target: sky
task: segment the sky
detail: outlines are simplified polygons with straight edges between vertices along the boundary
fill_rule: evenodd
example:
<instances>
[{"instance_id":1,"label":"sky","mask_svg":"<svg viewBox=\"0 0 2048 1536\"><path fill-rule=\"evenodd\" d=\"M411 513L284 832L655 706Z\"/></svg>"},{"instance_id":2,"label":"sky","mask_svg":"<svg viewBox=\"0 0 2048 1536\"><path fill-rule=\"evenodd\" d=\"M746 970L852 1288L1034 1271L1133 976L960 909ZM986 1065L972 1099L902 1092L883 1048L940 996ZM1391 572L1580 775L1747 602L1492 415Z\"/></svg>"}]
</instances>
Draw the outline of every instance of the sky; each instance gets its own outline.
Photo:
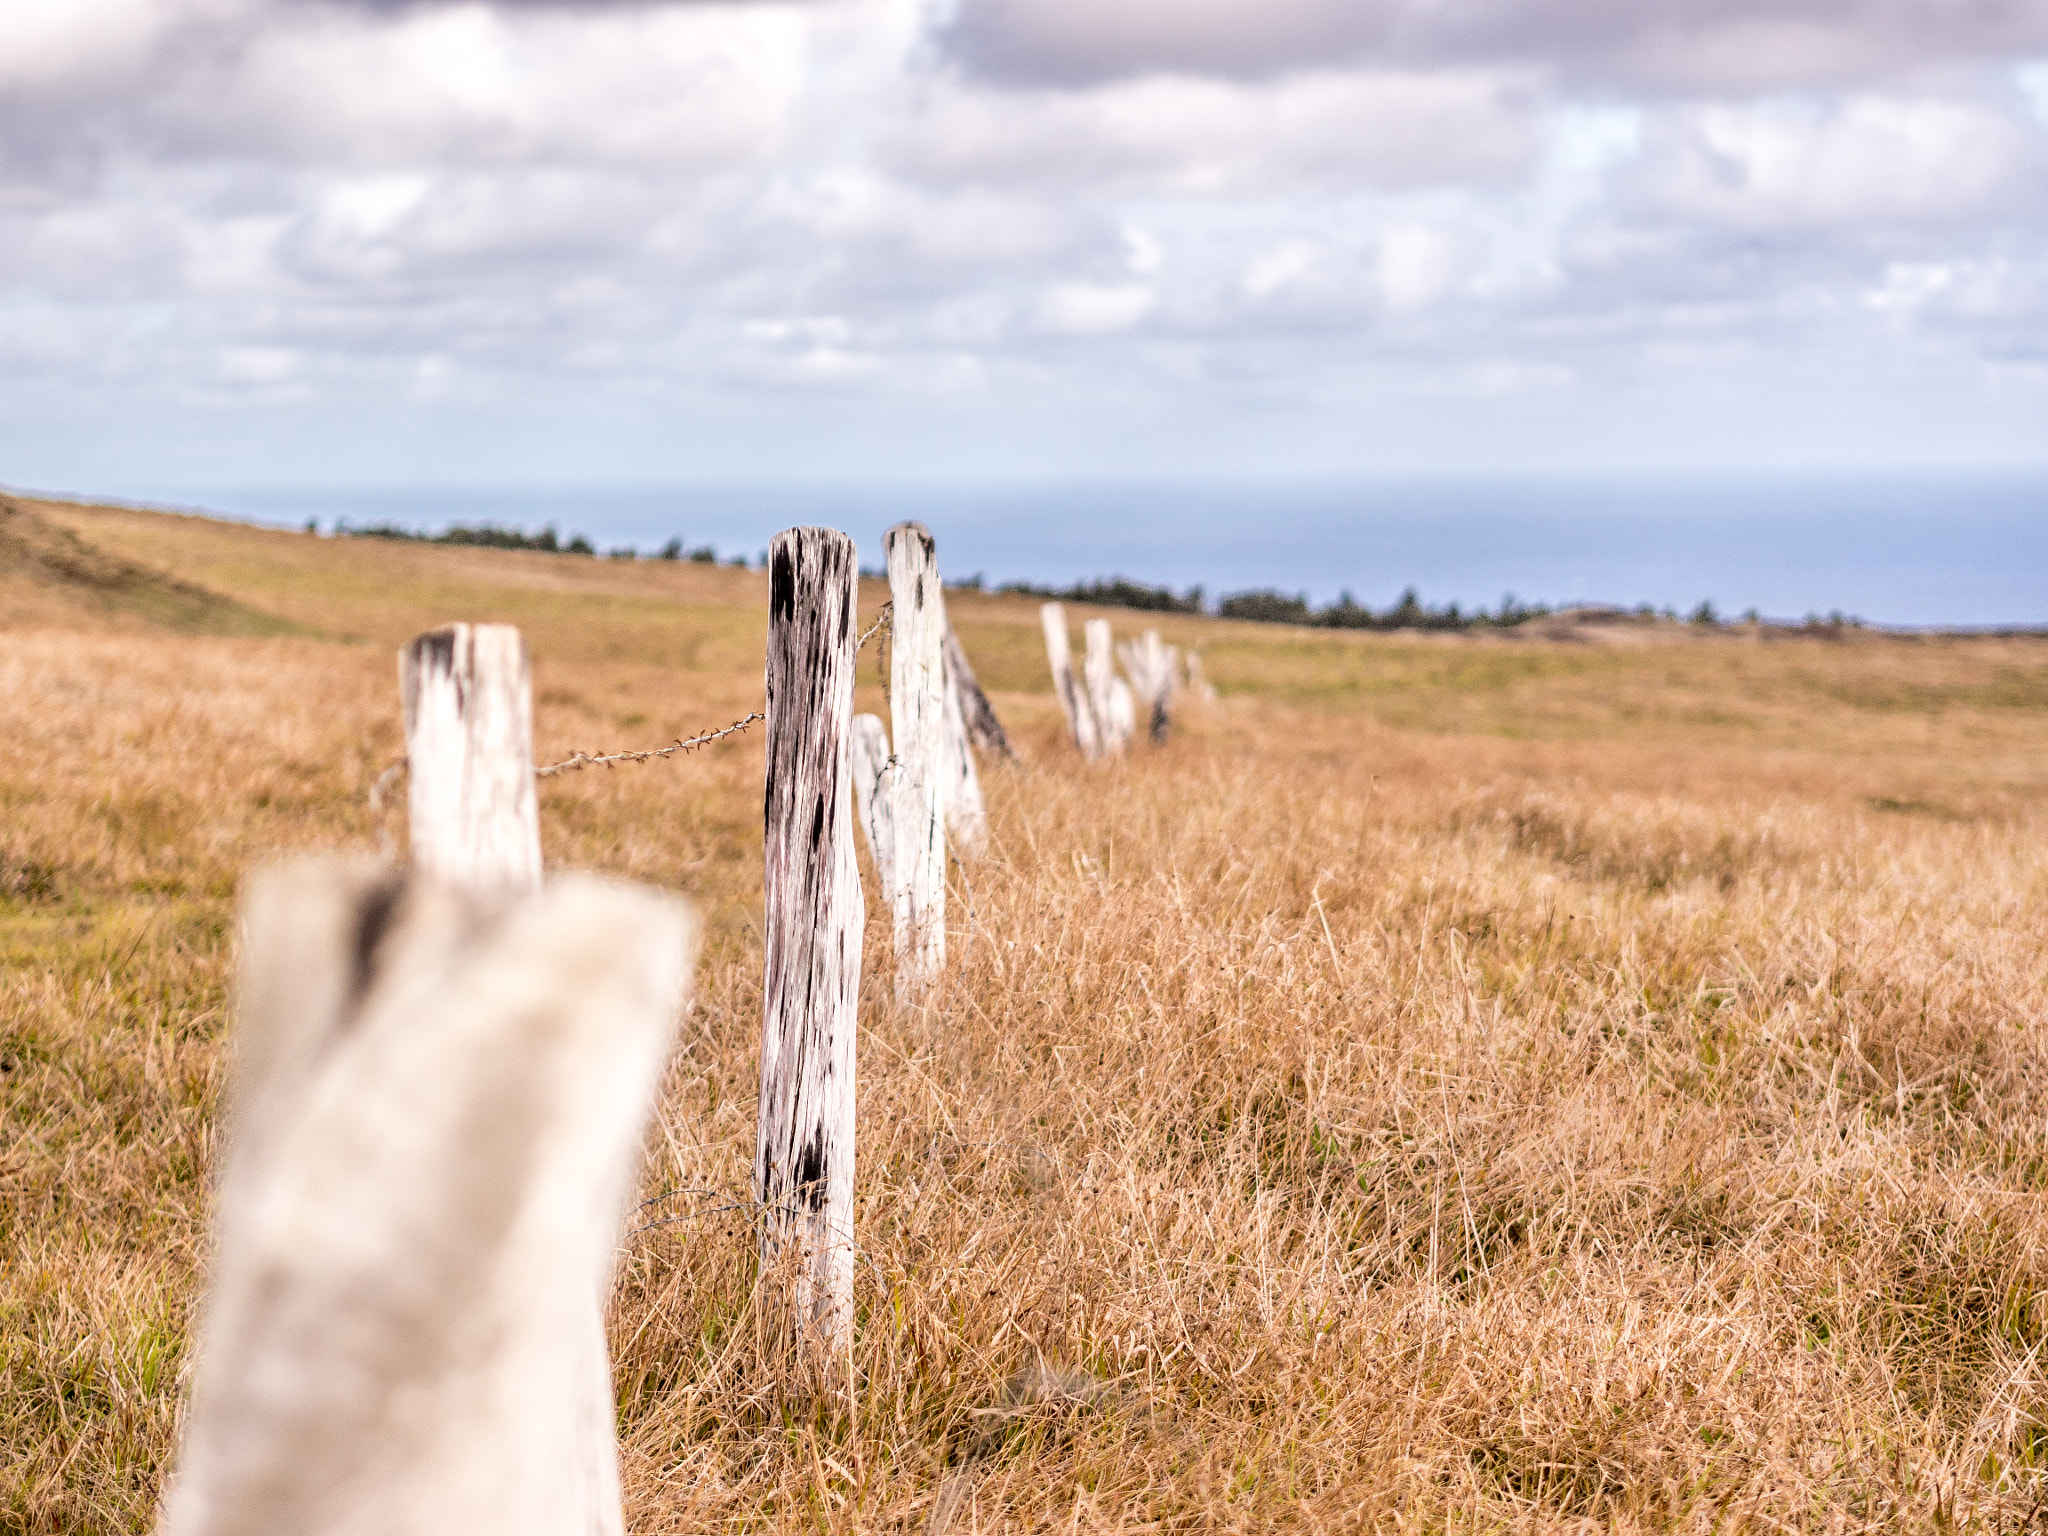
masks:
<instances>
[{"instance_id":1,"label":"sky","mask_svg":"<svg viewBox=\"0 0 2048 1536\"><path fill-rule=\"evenodd\" d=\"M8 0L0 4L0 483L145 497L197 486L628 485L703 481L1267 478L1608 473L2040 469L2048 465L2048 0L814 0L805 4L401 3L391 0Z\"/></svg>"}]
</instances>

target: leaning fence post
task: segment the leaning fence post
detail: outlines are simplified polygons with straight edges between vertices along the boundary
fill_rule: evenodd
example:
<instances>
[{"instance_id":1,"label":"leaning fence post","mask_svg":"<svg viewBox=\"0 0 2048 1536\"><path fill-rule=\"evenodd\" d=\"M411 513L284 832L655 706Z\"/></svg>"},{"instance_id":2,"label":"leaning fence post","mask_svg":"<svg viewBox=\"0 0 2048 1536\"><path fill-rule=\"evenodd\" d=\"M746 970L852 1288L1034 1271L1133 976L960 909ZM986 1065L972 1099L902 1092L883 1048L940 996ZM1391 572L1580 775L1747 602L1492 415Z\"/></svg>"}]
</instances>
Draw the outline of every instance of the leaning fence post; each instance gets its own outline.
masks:
<instances>
[{"instance_id":1,"label":"leaning fence post","mask_svg":"<svg viewBox=\"0 0 2048 1536\"><path fill-rule=\"evenodd\" d=\"M415 1536L460 1531L546 1536L621 1528L616 1466L594 1487L575 1418L595 1408L606 1446L613 1440L613 1399L589 1404L587 1331L597 1325L650 1113L696 946L696 920L674 899L588 876L553 881L544 892L500 897L370 862L307 861L256 873L246 887L234 1061L215 1220L218 1238L183 1443L159 1528L163 1536Z\"/></svg>"},{"instance_id":2,"label":"leaning fence post","mask_svg":"<svg viewBox=\"0 0 2048 1536\"><path fill-rule=\"evenodd\" d=\"M864 916L850 801L853 788L850 743L856 658L856 558L853 540L834 529L803 527L777 534L772 544L766 680L767 751L764 842L765 962L761 1072L754 1183L763 1212L761 1268L772 1284L786 1285L795 1333L813 1360L844 1358L852 1341L855 1034Z\"/></svg>"},{"instance_id":3,"label":"leaning fence post","mask_svg":"<svg viewBox=\"0 0 2048 1536\"><path fill-rule=\"evenodd\" d=\"M964 854L977 854L985 843L987 827L985 804L962 709L960 691L954 684L950 651L942 651L943 689L943 770L945 777L943 795L946 828Z\"/></svg>"},{"instance_id":4,"label":"leaning fence post","mask_svg":"<svg viewBox=\"0 0 2048 1536\"><path fill-rule=\"evenodd\" d=\"M1076 674L1070 649L1063 604L1055 601L1041 604L1040 614L1056 696L1076 745L1087 759L1092 760L1100 755L1100 741L1090 703Z\"/></svg>"},{"instance_id":5,"label":"leaning fence post","mask_svg":"<svg viewBox=\"0 0 2048 1536\"><path fill-rule=\"evenodd\" d=\"M1016 754L986 694L982 689L953 627L949 621L945 634L946 657L953 688L956 693L969 739L975 748L1008 759L1014 759Z\"/></svg>"},{"instance_id":6,"label":"leaning fence post","mask_svg":"<svg viewBox=\"0 0 2048 1536\"><path fill-rule=\"evenodd\" d=\"M1096 721L1101 750L1105 753L1120 753L1124 748L1127 731L1117 709L1112 627L1107 619L1090 619L1085 624L1086 649L1085 678L1089 708Z\"/></svg>"},{"instance_id":7,"label":"leaning fence post","mask_svg":"<svg viewBox=\"0 0 2048 1536\"><path fill-rule=\"evenodd\" d=\"M409 783L409 810L413 863L420 869L478 889L531 890L541 883L541 856L533 766L530 673L523 637L514 626L453 624L417 636L399 655Z\"/></svg>"},{"instance_id":8,"label":"leaning fence post","mask_svg":"<svg viewBox=\"0 0 2048 1536\"><path fill-rule=\"evenodd\" d=\"M856 815L862 825L874 865L881 899L893 908L895 842L892 795L889 785L889 746L887 728L878 716L863 713L852 720L851 761Z\"/></svg>"},{"instance_id":9,"label":"leaning fence post","mask_svg":"<svg viewBox=\"0 0 2048 1536\"><path fill-rule=\"evenodd\" d=\"M945 962L946 790L943 648L945 609L932 535L921 524L905 521L884 534L892 603L890 662L895 805L894 917L898 1002L918 1001L939 978Z\"/></svg>"}]
</instances>

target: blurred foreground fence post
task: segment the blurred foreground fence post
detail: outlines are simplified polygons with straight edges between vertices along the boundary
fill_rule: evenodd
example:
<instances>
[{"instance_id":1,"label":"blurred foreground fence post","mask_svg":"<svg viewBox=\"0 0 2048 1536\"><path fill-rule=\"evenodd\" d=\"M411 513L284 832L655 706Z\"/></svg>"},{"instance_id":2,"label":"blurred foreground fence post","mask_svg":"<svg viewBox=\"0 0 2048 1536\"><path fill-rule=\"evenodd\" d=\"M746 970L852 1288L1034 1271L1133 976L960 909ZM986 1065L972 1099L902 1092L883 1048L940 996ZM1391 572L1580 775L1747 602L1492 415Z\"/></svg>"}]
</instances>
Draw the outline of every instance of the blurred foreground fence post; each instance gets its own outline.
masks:
<instances>
[{"instance_id":1,"label":"blurred foreground fence post","mask_svg":"<svg viewBox=\"0 0 2048 1536\"><path fill-rule=\"evenodd\" d=\"M422 870L480 890L522 891L539 888L542 871L533 762L530 672L524 639L514 626L454 624L419 635L400 652L400 680L407 751L412 862Z\"/></svg>"},{"instance_id":2,"label":"blurred foreground fence post","mask_svg":"<svg viewBox=\"0 0 2048 1536\"><path fill-rule=\"evenodd\" d=\"M1090 703L1074 668L1063 605L1057 601L1041 604L1040 614L1056 695L1072 737L1086 759L1093 760L1101 755L1100 741Z\"/></svg>"},{"instance_id":3,"label":"blurred foreground fence post","mask_svg":"<svg viewBox=\"0 0 2048 1536\"><path fill-rule=\"evenodd\" d=\"M932 536L920 523L906 522L893 526L883 535L892 600L891 686L892 732L896 770L892 778L895 845L893 898L898 1002L919 1002L940 977L945 961L946 789L943 638L945 626L944 602Z\"/></svg>"},{"instance_id":4,"label":"blurred foreground fence post","mask_svg":"<svg viewBox=\"0 0 2048 1536\"><path fill-rule=\"evenodd\" d=\"M953 627L949 621L945 633L946 658L952 686L957 695L967 734L974 748L1005 759L1014 759L1016 754L988 698L982 689Z\"/></svg>"},{"instance_id":5,"label":"blurred foreground fence post","mask_svg":"<svg viewBox=\"0 0 2048 1536\"><path fill-rule=\"evenodd\" d=\"M440 1536L460 1530L531 1536L622 1530L612 1396L591 1397L589 1336L606 1297L640 1149L697 945L696 921L681 902L611 881L570 876L540 892L495 896L426 875L402 876L375 862L307 861L258 872L246 886L237 1032L215 1220L218 1239L183 1444L159 1529L166 1536ZM604 1478L594 1479L586 1449L606 1446Z\"/></svg>"},{"instance_id":6,"label":"blurred foreground fence post","mask_svg":"<svg viewBox=\"0 0 2048 1536\"><path fill-rule=\"evenodd\" d=\"M855 1041L864 916L850 801L854 787L851 745L856 654L856 557L852 540L836 530L807 527L778 533L772 545L766 684L767 749L764 840L765 962L761 1072L754 1183L763 1218L761 1261L764 1280L787 1300L793 1332L814 1361L846 1357L852 1339Z\"/></svg>"}]
</instances>

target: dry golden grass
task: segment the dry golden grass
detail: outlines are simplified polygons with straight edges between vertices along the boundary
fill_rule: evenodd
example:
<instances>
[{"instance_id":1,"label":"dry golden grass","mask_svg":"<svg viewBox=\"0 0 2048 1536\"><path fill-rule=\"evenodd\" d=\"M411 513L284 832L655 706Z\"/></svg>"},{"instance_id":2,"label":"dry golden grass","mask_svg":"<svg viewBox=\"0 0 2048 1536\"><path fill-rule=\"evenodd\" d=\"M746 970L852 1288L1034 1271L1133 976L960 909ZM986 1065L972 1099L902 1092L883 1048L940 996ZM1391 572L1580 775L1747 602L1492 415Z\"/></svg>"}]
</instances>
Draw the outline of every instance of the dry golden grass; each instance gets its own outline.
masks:
<instances>
[{"instance_id":1,"label":"dry golden grass","mask_svg":"<svg viewBox=\"0 0 2048 1536\"><path fill-rule=\"evenodd\" d=\"M791 1398L758 1344L749 1224L699 1189L742 1192L752 1145L758 1026L759 742L744 738L683 760L545 782L546 856L683 889L705 907L711 941L651 1144L645 1229L631 1237L612 1319L631 1522L636 1531L2024 1528L2048 1508L2048 980L2048 645L2024 640L1783 642L1667 635L1641 647L1326 635L1174 619L1227 691L1162 750L1089 771L1060 746L1029 604L960 596L961 630L1028 760L987 774L995 847L958 884L952 977L933 1016L891 1011L886 924L871 919L861 1057L859 1381L852 1402ZM440 618L512 618L533 638L540 752L649 743L737 717L759 698L764 591L758 574L318 540L142 514L47 509L91 544L326 636L204 637L39 591L0 634L0 1338L0 1531L141 1530L174 1439L188 1319L205 1259L206 1185L241 871L283 850L375 843L364 791L398 746L393 647Z\"/></svg>"}]
</instances>

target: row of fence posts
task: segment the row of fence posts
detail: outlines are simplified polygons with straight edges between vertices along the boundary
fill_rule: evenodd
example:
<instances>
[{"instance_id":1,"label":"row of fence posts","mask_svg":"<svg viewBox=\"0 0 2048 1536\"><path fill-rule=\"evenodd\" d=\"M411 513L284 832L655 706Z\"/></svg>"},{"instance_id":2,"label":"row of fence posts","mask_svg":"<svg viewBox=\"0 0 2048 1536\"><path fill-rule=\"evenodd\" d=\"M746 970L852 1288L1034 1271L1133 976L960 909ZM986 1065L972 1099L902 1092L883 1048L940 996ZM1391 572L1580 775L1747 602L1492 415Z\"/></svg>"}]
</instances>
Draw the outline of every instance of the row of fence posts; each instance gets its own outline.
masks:
<instances>
[{"instance_id":1,"label":"row of fence posts","mask_svg":"<svg viewBox=\"0 0 2048 1536\"><path fill-rule=\"evenodd\" d=\"M618 1536L624 1523L604 1312L646 1126L696 959L699 923L684 901L592 875L542 877L527 648L512 626L456 624L417 637L400 654L412 867L401 873L378 861L304 860L257 873L245 895L238 1031L216 1205L217 1244L184 1443L159 1528L175 1536L491 1531L496 1536ZM847 1366L852 1342L855 1037L865 911L855 846L857 814L891 915L899 1006L924 1007L944 970L948 844L971 856L987 833L974 752L1015 755L949 624L931 534L910 522L887 531L889 724L854 712L858 572L852 539L830 528L793 528L772 541L766 667L763 1034L753 1186L767 1299L812 1366ZM1175 687L1175 654L1152 634L1123 653L1131 685L1113 675L1109 624L1090 620L1084 673L1074 674L1061 607L1043 609L1050 663L1069 731L1091 760L1125 749L1142 699L1163 736Z\"/></svg>"}]
</instances>

